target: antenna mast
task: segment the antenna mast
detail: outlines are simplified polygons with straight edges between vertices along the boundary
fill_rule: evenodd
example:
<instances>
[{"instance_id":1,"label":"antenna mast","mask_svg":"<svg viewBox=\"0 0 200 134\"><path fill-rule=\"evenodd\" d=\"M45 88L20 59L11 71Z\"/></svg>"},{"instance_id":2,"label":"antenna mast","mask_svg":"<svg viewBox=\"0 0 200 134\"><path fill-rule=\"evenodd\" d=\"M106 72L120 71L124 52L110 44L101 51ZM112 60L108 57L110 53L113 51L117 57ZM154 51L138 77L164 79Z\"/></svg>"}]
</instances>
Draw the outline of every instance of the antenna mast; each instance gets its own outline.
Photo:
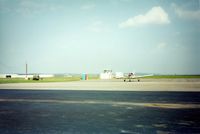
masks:
<instances>
[{"instance_id":1,"label":"antenna mast","mask_svg":"<svg viewBox=\"0 0 200 134\"><path fill-rule=\"evenodd\" d=\"M27 80L28 69L28 65L26 61L26 78Z\"/></svg>"}]
</instances>

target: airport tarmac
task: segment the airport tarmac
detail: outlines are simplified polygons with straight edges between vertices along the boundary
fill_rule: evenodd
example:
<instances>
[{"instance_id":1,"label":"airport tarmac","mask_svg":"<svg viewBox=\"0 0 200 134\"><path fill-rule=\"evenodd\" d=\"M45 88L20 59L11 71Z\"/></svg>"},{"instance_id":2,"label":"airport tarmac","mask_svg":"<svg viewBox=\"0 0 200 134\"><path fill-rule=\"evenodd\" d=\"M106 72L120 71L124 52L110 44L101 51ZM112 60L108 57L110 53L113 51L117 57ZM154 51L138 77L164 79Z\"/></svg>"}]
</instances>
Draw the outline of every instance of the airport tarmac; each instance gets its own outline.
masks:
<instances>
[{"instance_id":1,"label":"airport tarmac","mask_svg":"<svg viewBox=\"0 0 200 134\"><path fill-rule=\"evenodd\" d=\"M119 80L113 79L115 80L91 80L83 81L63 82L58 82L46 83L40 82L42 83L18 83L0 84L0 89L28 89L41 90L39 89L53 90L57 89L58 90L93 90L114 91L200 91L200 79L141 79L141 82L137 82L136 80L133 82L123 82L123 80Z\"/></svg>"},{"instance_id":2,"label":"airport tarmac","mask_svg":"<svg viewBox=\"0 0 200 134\"><path fill-rule=\"evenodd\" d=\"M187 134L200 133L200 92L161 92L125 91L127 92L119 91L89 91L55 90L0 90L0 133L3 134Z\"/></svg>"}]
</instances>

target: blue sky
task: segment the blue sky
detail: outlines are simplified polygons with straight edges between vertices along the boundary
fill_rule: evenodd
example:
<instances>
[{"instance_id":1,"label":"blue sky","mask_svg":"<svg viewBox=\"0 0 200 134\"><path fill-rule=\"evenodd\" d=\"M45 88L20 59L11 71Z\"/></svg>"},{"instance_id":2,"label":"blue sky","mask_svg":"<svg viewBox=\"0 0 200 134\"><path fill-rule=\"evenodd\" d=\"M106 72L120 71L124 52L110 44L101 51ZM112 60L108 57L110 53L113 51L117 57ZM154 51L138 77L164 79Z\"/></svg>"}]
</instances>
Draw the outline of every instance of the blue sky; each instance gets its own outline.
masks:
<instances>
[{"instance_id":1,"label":"blue sky","mask_svg":"<svg viewBox=\"0 0 200 134\"><path fill-rule=\"evenodd\" d=\"M200 4L199 0L149 0L147 1L137 0L54 0L0 0L0 73L25 73L25 63L28 62L29 70L30 73L97 73L101 72L105 69L112 69L113 71L128 72L141 72L150 73L173 74L200 74L200 37Z\"/></svg>"}]
</instances>

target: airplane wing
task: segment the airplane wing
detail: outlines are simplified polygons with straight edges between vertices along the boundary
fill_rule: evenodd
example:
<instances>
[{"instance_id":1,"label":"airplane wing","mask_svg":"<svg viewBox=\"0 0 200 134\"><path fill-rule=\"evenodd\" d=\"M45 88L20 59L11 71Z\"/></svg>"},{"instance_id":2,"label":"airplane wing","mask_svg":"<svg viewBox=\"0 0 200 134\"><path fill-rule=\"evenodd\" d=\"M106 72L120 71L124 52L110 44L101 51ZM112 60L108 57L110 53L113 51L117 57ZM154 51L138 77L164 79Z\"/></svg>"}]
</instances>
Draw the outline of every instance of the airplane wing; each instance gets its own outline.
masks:
<instances>
[{"instance_id":1,"label":"airplane wing","mask_svg":"<svg viewBox=\"0 0 200 134\"><path fill-rule=\"evenodd\" d=\"M138 76L134 76L134 78L141 78L151 76L153 76L153 74L148 74L150 75L144 75Z\"/></svg>"},{"instance_id":2,"label":"airplane wing","mask_svg":"<svg viewBox=\"0 0 200 134\"><path fill-rule=\"evenodd\" d=\"M153 76L153 74L148 74L150 75L144 75L138 76L134 75L132 76L124 77L124 82L126 82L128 80L130 83L132 79L137 79L138 83L140 80L140 78L148 77L149 76Z\"/></svg>"}]
</instances>

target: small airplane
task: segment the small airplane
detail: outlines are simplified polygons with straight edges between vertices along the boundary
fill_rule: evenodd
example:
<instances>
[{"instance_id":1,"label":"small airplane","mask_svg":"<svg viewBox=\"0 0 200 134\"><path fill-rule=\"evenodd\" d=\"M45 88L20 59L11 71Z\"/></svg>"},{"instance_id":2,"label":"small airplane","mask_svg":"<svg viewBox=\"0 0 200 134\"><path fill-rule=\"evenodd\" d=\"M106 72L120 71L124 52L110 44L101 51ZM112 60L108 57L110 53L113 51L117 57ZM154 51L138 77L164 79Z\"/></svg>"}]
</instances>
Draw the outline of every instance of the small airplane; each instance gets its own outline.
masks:
<instances>
[{"instance_id":1,"label":"small airplane","mask_svg":"<svg viewBox=\"0 0 200 134\"><path fill-rule=\"evenodd\" d=\"M136 79L137 79L138 82L140 82L140 78L141 78L149 76L153 76L153 74L148 75L136 76L135 73L128 73L128 76L127 76L123 78L125 83L126 81L131 82L131 80Z\"/></svg>"}]
</instances>

